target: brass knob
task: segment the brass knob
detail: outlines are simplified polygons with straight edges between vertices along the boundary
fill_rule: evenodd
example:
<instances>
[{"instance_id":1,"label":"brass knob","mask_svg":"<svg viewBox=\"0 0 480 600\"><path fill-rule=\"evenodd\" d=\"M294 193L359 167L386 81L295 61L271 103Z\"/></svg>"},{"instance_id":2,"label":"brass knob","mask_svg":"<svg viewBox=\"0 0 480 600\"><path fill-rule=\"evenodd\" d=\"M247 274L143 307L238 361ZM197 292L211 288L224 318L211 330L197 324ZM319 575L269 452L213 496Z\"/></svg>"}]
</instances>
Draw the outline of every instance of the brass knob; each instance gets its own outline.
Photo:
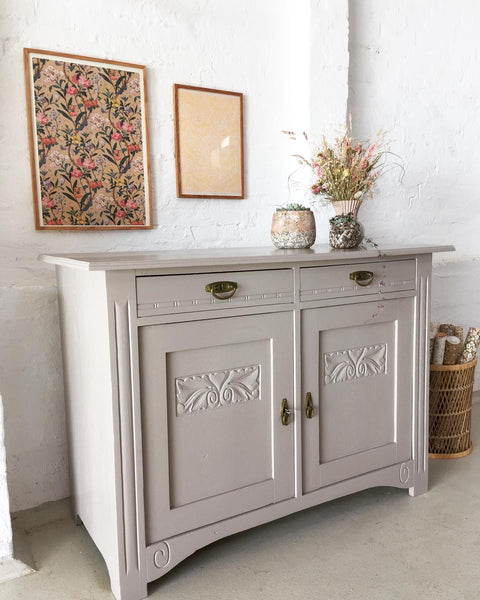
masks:
<instances>
[{"instance_id":1,"label":"brass knob","mask_svg":"<svg viewBox=\"0 0 480 600\"><path fill-rule=\"evenodd\" d=\"M230 281L219 281L210 283L205 286L205 292L211 293L214 298L221 300L229 299L234 295L237 289L237 283Z\"/></svg>"},{"instance_id":2,"label":"brass knob","mask_svg":"<svg viewBox=\"0 0 480 600\"><path fill-rule=\"evenodd\" d=\"M305 399L305 413L307 418L309 419L313 418L314 410L312 396L310 392L307 392Z\"/></svg>"},{"instance_id":3,"label":"brass knob","mask_svg":"<svg viewBox=\"0 0 480 600\"><path fill-rule=\"evenodd\" d=\"M354 281L357 285L362 286L368 286L373 280L375 276L373 272L369 271L357 271L350 273L349 278Z\"/></svg>"}]
</instances>

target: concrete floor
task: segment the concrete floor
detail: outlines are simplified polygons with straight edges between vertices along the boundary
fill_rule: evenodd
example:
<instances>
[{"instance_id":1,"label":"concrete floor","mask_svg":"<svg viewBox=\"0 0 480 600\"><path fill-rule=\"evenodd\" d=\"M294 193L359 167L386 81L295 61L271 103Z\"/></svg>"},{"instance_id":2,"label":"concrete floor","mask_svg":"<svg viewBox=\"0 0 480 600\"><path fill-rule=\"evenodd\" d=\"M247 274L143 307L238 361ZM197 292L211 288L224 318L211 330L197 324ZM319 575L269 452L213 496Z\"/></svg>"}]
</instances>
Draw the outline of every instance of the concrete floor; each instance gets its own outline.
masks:
<instances>
[{"instance_id":1,"label":"concrete floor","mask_svg":"<svg viewBox=\"0 0 480 600\"><path fill-rule=\"evenodd\" d=\"M166 600L279 600L285 598L292 600L478 600L480 595L480 404L473 408L473 432L474 452L469 457L453 460L430 460L430 492L413 500L404 489L378 488L355 494L231 537L199 551L149 587L150 598ZM112 600L107 572L103 560L83 527L76 527L70 518L68 500L48 504L14 515L16 554L37 569L36 573L0 585L0 600Z\"/></svg>"}]
</instances>

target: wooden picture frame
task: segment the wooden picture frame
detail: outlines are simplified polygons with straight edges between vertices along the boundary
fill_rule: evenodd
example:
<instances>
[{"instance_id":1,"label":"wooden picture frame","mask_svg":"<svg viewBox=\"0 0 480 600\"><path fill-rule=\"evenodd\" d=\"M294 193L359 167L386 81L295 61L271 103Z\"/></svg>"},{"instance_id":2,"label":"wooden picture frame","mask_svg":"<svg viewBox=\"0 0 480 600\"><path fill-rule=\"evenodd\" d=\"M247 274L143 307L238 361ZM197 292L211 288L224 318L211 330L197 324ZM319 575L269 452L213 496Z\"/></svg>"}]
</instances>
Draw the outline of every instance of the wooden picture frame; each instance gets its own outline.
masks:
<instances>
[{"instance_id":1,"label":"wooden picture frame","mask_svg":"<svg viewBox=\"0 0 480 600\"><path fill-rule=\"evenodd\" d=\"M31 168L34 203L35 227L39 230L107 230L152 228L152 213L147 116L146 66L40 50L24 48L24 57Z\"/></svg>"},{"instance_id":2,"label":"wooden picture frame","mask_svg":"<svg viewBox=\"0 0 480 600\"><path fill-rule=\"evenodd\" d=\"M243 94L234 92L177 84L173 84L177 196L181 198L223 198L240 199L244 198L243 106Z\"/></svg>"}]
</instances>

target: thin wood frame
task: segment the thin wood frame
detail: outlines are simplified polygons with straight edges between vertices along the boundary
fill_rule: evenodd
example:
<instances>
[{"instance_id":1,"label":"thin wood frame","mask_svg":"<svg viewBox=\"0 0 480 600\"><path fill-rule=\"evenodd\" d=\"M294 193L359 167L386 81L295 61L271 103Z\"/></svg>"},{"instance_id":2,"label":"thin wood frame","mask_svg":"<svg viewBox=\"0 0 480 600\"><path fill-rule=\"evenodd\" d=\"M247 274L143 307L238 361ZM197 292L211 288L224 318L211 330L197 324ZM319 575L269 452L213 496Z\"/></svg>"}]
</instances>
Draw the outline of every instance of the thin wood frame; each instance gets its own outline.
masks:
<instances>
[{"instance_id":1,"label":"thin wood frame","mask_svg":"<svg viewBox=\"0 0 480 600\"><path fill-rule=\"evenodd\" d=\"M235 92L184 85L173 84L174 106L176 173L177 195L180 198L213 198L240 199L244 198L244 156L243 123L243 94Z\"/></svg>"},{"instance_id":2,"label":"thin wood frame","mask_svg":"<svg viewBox=\"0 0 480 600\"><path fill-rule=\"evenodd\" d=\"M37 230L94 230L149 229L153 227L152 218L147 107L146 66L43 50L24 48L24 57L27 109L35 224Z\"/></svg>"}]
</instances>

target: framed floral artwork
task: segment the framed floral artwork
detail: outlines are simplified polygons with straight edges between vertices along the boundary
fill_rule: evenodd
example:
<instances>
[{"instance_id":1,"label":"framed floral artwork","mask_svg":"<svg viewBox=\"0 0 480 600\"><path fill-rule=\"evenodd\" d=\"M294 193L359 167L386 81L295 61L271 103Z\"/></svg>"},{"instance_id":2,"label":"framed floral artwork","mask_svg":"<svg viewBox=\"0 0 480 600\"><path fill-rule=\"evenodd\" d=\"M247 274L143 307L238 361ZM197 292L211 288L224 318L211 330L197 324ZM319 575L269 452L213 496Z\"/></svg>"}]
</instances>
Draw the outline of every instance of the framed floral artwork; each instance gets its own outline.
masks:
<instances>
[{"instance_id":1,"label":"framed floral artwork","mask_svg":"<svg viewBox=\"0 0 480 600\"><path fill-rule=\"evenodd\" d=\"M181 198L244 198L243 114L243 97L241 93L174 84L174 107L176 166L177 196Z\"/></svg>"},{"instance_id":2,"label":"framed floral artwork","mask_svg":"<svg viewBox=\"0 0 480 600\"><path fill-rule=\"evenodd\" d=\"M24 48L24 54L32 179L36 230L106 230L152 228L149 164L145 66Z\"/></svg>"}]
</instances>

